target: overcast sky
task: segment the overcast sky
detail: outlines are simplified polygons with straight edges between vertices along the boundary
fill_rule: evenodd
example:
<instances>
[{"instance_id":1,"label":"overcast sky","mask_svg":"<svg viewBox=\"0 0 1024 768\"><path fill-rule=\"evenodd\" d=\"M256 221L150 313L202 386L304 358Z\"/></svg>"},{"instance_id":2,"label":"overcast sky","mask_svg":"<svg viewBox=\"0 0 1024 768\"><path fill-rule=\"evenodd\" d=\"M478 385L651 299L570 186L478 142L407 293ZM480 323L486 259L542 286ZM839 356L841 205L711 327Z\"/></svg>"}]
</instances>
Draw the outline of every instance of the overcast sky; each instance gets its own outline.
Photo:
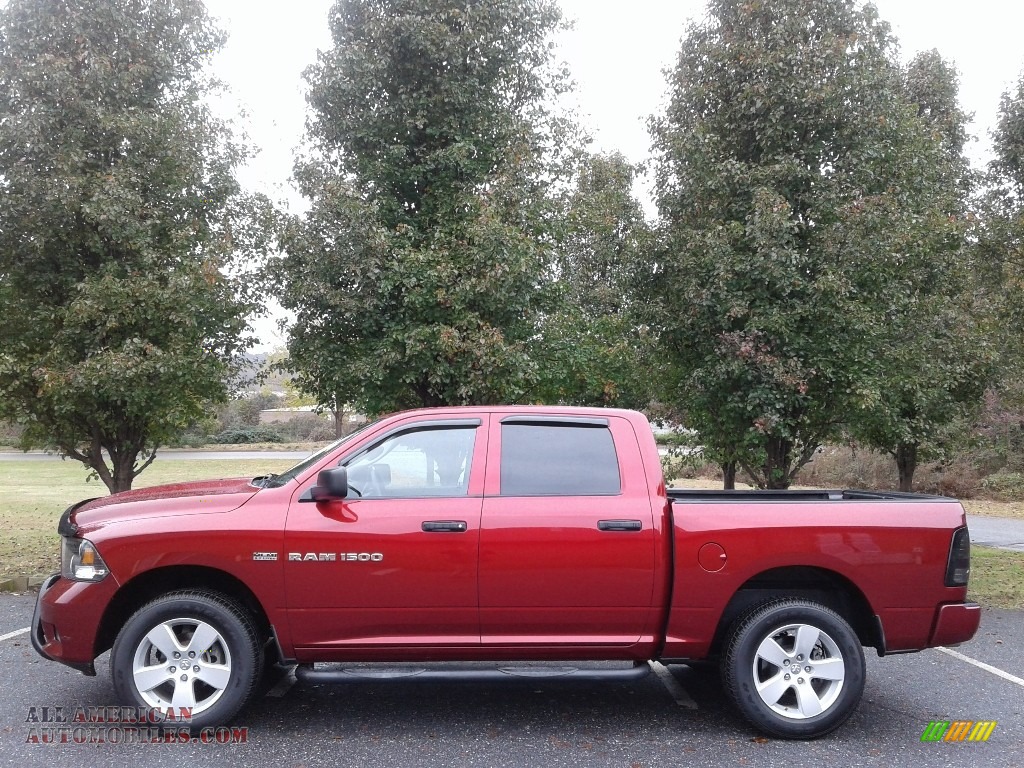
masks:
<instances>
[{"instance_id":1,"label":"overcast sky","mask_svg":"<svg viewBox=\"0 0 1024 768\"><path fill-rule=\"evenodd\" d=\"M706 8L700 0L561 0L566 16L576 20L576 28L561 40L561 53L576 80L578 106L599 150L618 150L637 162L649 152L645 119L659 108L666 87L662 69L672 65L688 20L701 20ZM295 0L289 3L256 3L251 0L206 0L208 8L230 35L227 46L214 62L215 71L231 87L234 101L249 110L245 126L261 155L244 174L244 183L282 198L291 168L293 149L300 139L305 111L300 72L316 58L316 51L331 46L326 17L333 0ZM877 0L880 15L894 26L905 60L922 50L937 48L943 56L954 61L961 74L961 99L966 111L975 113L974 133L980 140L969 149L976 163L986 159L989 142L987 134L994 121L1000 95L1015 82L1024 66L1021 32L1024 28L1024 3L1014 0Z\"/></svg>"},{"instance_id":2,"label":"overcast sky","mask_svg":"<svg viewBox=\"0 0 1024 768\"><path fill-rule=\"evenodd\" d=\"M706 5L700 0L561 0L567 18L575 19L575 29L560 40L562 58L568 63L577 87L576 104L599 151L620 151L635 162L646 158L649 144L645 120L661 106L665 88L664 68L672 66L688 21L702 20ZM249 113L242 124L261 154L240 174L242 183L296 209L298 198L288 185L294 149L303 131L305 111L301 73L331 41L326 21L333 0L293 0L289 3L260 3L249 0L205 0L210 11L229 34L228 44L213 63L216 74L231 88L231 101L224 105L228 115L239 105ZM877 0L880 16L893 26L905 61L919 51L936 48L956 65L961 75L961 101L965 110L976 115L972 130L978 140L967 149L976 165L987 161L990 144L988 133L994 123L1000 95L1016 82L1024 66L1021 32L1024 28L1024 4L1017 0ZM268 320L257 323L263 350L285 342Z\"/></svg>"}]
</instances>

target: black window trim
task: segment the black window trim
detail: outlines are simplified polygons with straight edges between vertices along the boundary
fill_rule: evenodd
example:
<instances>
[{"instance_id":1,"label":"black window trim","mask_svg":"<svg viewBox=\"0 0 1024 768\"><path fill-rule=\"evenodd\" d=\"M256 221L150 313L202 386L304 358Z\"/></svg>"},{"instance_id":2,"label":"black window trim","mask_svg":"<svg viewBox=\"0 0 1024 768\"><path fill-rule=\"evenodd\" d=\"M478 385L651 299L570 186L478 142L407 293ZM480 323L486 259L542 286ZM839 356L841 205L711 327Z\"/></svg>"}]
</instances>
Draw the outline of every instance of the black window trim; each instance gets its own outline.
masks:
<instances>
[{"instance_id":1,"label":"black window trim","mask_svg":"<svg viewBox=\"0 0 1024 768\"><path fill-rule=\"evenodd\" d=\"M411 432L439 430L449 428L480 428L483 419L477 418L462 418L460 419L444 419L421 421L397 426L362 448L358 452L347 458L339 461L338 466L346 466L360 456L376 448L384 442L395 437Z\"/></svg>"},{"instance_id":2,"label":"black window trim","mask_svg":"<svg viewBox=\"0 0 1024 768\"><path fill-rule=\"evenodd\" d=\"M610 421L603 417L594 417L516 415L504 417L500 421L500 425L525 426L539 426L593 428L604 428L609 432L618 480L618 489L613 492L561 493L506 493L501 482L499 466L499 492L496 497L505 498L531 498L616 497L624 495L621 464L619 460L618 447L612 433ZM504 450L501 455L504 459Z\"/></svg>"},{"instance_id":3,"label":"black window trim","mask_svg":"<svg viewBox=\"0 0 1024 768\"><path fill-rule=\"evenodd\" d=\"M469 417L467 418L441 419L435 419L398 425L364 447L347 459L340 460L337 466L343 466L347 467L354 461L363 455L373 450L390 439L414 432L443 430L452 428L459 429L478 429L483 423L481 418ZM365 501L386 500L431 499L445 498L449 499L480 498L480 494L468 494L468 477L467 479L467 493L458 495L419 495L368 497ZM308 500L312 500L310 487L302 496L310 495ZM469 457L469 468L472 472L472 453ZM474 436L474 453L476 442L479 436ZM300 501L307 499L300 497Z\"/></svg>"},{"instance_id":4,"label":"black window trim","mask_svg":"<svg viewBox=\"0 0 1024 768\"><path fill-rule=\"evenodd\" d=\"M513 415L504 417L500 420L501 424L533 425L544 426L574 426L584 428L610 427L609 419L602 417L562 416L528 415Z\"/></svg>"}]
</instances>

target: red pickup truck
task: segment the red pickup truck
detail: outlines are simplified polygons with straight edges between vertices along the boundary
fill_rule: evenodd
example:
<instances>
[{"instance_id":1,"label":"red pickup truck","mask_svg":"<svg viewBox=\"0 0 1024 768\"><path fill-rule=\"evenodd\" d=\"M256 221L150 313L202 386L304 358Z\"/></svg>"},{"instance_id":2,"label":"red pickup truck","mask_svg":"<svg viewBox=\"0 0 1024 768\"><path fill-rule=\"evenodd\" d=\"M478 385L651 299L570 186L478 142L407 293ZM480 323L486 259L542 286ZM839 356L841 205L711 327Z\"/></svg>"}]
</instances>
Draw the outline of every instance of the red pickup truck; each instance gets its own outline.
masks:
<instances>
[{"instance_id":1,"label":"red pickup truck","mask_svg":"<svg viewBox=\"0 0 1024 768\"><path fill-rule=\"evenodd\" d=\"M395 671L403 680L462 676L508 678L577 673L592 678L627 679L647 673L650 663L718 662L730 697L754 726L779 737L808 738L828 733L849 718L861 698L865 678L864 645L883 655L967 642L979 627L980 608L966 600L970 555L964 511L956 500L907 494L846 491L731 492L666 490L656 444L644 415L625 410L497 406L418 410L391 415L322 450L281 475L144 488L75 504L61 518L62 565L40 590L31 632L34 647L44 656L94 675L94 659L109 648L114 687L126 705L190 710L194 728L231 719L251 697L267 664L295 664L300 681L347 681L362 668L337 668L338 662L526 662L527 666L457 669L449 665ZM568 660L633 662L621 669L527 664Z\"/></svg>"}]
</instances>

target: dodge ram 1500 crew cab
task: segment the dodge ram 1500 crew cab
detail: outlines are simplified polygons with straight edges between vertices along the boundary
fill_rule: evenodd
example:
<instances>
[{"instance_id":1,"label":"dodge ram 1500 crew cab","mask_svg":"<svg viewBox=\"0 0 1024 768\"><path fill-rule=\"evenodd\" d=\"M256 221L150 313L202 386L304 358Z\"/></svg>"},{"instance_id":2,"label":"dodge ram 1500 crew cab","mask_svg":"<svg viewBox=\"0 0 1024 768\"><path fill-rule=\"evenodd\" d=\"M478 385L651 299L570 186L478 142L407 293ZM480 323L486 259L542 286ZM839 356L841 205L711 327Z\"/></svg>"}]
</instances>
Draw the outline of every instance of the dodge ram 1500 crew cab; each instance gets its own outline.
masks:
<instances>
[{"instance_id":1,"label":"dodge ram 1500 crew cab","mask_svg":"<svg viewBox=\"0 0 1024 768\"><path fill-rule=\"evenodd\" d=\"M907 494L842 491L743 492L666 490L652 430L642 414L625 410L496 406L416 410L385 417L278 475L131 490L71 506L61 518L62 567L40 590L30 636L39 654L94 675L94 659L109 649L114 688L125 704L162 709L188 707L194 728L222 723L235 715L251 696L267 663L294 664L300 681L350 680L357 670L336 668L338 662L510 662L622 660L634 664L618 669L555 666L405 670L403 680L444 676L507 677L569 674L626 679L646 673L649 659L669 663L715 660L732 701L755 726L778 737L818 737L844 723L859 703L865 680L864 645L883 655L965 642L979 627L980 608L966 600L970 543L961 504L951 499Z\"/></svg>"}]
</instances>

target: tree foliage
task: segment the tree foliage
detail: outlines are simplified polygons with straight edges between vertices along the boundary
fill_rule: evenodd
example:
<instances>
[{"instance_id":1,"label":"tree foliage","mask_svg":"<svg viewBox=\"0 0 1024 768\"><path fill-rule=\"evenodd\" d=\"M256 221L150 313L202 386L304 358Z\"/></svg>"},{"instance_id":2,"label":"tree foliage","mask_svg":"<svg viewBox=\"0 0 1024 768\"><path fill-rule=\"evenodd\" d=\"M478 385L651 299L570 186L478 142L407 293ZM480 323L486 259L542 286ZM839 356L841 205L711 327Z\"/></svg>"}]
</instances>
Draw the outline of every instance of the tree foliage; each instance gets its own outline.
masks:
<instances>
[{"instance_id":1,"label":"tree foliage","mask_svg":"<svg viewBox=\"0 0 1024 768\"><path fill-rule=\"evenodd\" d=\"M631 189L637 172L621 154L584 155L576 172L576 182L565 203L564 225L555 259L558 304L544 319L541 376L538 394L544 402L644 408L649 405L652 394L653 343L643 324L639 301L651 272L653 234Z\"/></svg>"},{"instance_id":2,"label":"tree foliage","mask_svg":"<svg viewBox=\"0 0 1024 768\"><path fill-rule=\"evenodd\" d=\"M208 86L201 68L223 41L198 0L119 1L11 0L0 12L0 301L4 308L4 339L0 357L0 414L25 424L23 445L49 447L89 465L112 491L125 490L154 457L156 448L201 414L205 402L224 398L227 369L240 341L249 307L225 272L235 254L257 246L259 228L239 226L264 208L240 195L232 169L245 156L224 125L212 118L200 99Z\"/></svg>"},{"instance_id":3,"label":"tree foliage","mask_svg":"<svg viewBox=\"0 0 1024 768\"><path fill-rule=\"evenodd\" d=\"M1014 86L1001 96L996 126L992 132L994 155L983 177L983 187L977 201L977 222L973 252L974 275L979 284L979 291L992 306L995 319L991 340L999 354L999 367L989 399L1019 405L1024 399L1024 251L1024 74Z\"/></svg>"},{"instance_id":4,"label":"tree foliage","mask_svg":"<svg viewBox=\"0 0 1024 768\"><path fill-rule=\"evenodd\" d=\"M675 371L673 399L684 409L710 455L726 466L741 465L761 487L786 487L821 442L833 435L852 413L875 407L887 322L906 311L906 302L929 277L928 248L907 240L930 236L923 221L936 219L936 191L942 183L942 142L909 101L889 29L872 8L847 0L779 0L773 3L732 0L712 0L707 21L690 27L669 82L671 100L665 114L651 121L656 154L656 194L667 241L657 277L660 295L653 314L668 361Z\"/></svg>"},{"instance_id":5,"label":"tree foliage","mask_svg":"<svg viewBox=\"0 0 1024 768\"><path fill-rule=\"evenodd\" d=\"M992 134L994 153L985 177L985 188L980 200L980 222L976 252L976 266L979 274L984 280L990 296L997 302L1004 332L1001 336L1005 367L1016 377L1021 373L1020 361L1024 358L1024 220L1024 74L1014 88L1002 95L996 126Z\"/></svg>"},{"instance_id":6,"label":"tree foliage","mask_svg":"<svg viewBox=\"0 0 1024 768\"><path fill-rule=\"evenodd\" d=\"M546 302L553 236L549 186L560 172L551 162L565 138L565 126L547 112L546 101L564 88L564 73L553 65L549 36L560 25L560 11L548 0L338 0L329 16L334 45L305 74L309 89L308 150L295 166L295 179L312 206L305 216L292 220L284 239L286 255L276 266L282 304L296 315L287 346L300 384L323 404L356 400L371 413L413 406L517 401L533 387L538 371L531 349Z\"/></svg>"},{"instance_id":7,"label":"tree foliage","mask_svg":"<svg viewBox=\"0 0 1024 768\"><path fill-rule=\"evenodd\" d=\"M989 307L973 273L970 255L971 220L967 215L973 178L963 152L969 117L959 108L957 73L935 50L915 56L904 73L908 99L932 134L922 133L916 154L934 164L933 174L921 180L932 184L917 191L923 203L919 215L901 220L900 240L893 242L900 254L903 292L896 294L880 334L871 397L860 410L851 413L851 432L867 444L890 454L896 460L901 490L910 491L918 460L941 453L952 424L977 409L994 370L996 353L990 341ZM937 140L940 152L932 151Z\"/></svg>"},{"instance_id":8,"label":"tree foliage","mask_svg":"<svg viewBox=\"0 0 1024 768\"><path fill-rule=\"evenodd\" d=\"M995 182L1004 186L1018 204L1024 205L1024 75L1021 75L1015 87L1002 95L998 115L997 124L992 136L995 156L990 166Z\"/></svg>"}]
</instances>

